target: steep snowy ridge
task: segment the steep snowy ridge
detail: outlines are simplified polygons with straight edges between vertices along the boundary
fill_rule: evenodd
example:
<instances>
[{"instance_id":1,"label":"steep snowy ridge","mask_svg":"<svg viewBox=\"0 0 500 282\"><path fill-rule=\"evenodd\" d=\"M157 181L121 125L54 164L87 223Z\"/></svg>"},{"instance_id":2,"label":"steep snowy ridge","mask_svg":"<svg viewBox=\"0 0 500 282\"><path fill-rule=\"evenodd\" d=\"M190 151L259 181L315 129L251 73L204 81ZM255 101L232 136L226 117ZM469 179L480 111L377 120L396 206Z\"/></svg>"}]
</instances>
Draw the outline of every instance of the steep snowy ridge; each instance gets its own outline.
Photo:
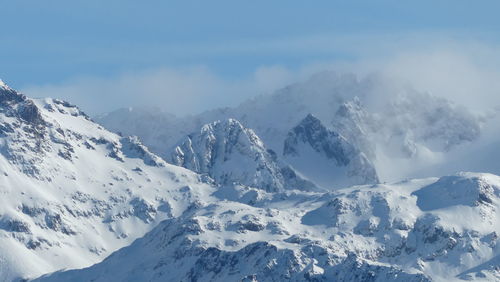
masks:
<instances>
[{"instance_id":1,"label":"steep snowy ridge","mask_svg":"<svg viewBox=\"0 0 500 282\"><path fill-rule=\"evenodd\" d=\"M382 281L454 281L458 280L493 281L500 279L497 262L500 251L498 232L500 224L500 176L468 173L449 177L415 180L386 185L360 186L337 190L326 194L297 192L265 193L253 201L251 205L232 201L222 201L224 197L218 196L219 200L189 211L179 218L165 221L143 238L115 253L102 262L89 268L56 273L42 277L39 281L166 281ZM435 199L436 204L431 209L421 205L421 199L447 190L456 192L461 201Z\"/></svg>"},{"instance_id":2,"label":"steep snowy ridge","mask_svg":"<svg viewBox=\"0 0 500 282\"><path fill-rule=\"evenodd\" d=\"M94 123L76 107L66 102L53 99L33 100L3 85L0 89L0 199L0 281L10 281L16 278L33 277L63 268L80 268L100 261L107 255L143 235L162 220L180 215L189 206L210 198L209 193L213 193L212 186L204 183L196 173L168 164L147 150L136 138L119 136L106 130Z\"/></svg>"},{"instance_id":3,"label":"steep snowy ridge","mask_svg":"<svg viewBox=\"0 0 500 282\"><path fill-rule=\"evenodd\" d=\"M307 177L326 188L339 187L343 187L351 185L375 183L379 182L375 169L364 153L359 150L341 135L333 131L326 128L319 119L309 114L296 126L290 131L284 143L283 154L286 160Z\"/></svg>"},{"instance_id":4,"label":"steep snowy ridge","mask_svg":"<svg viewBox=\"0 0 500 282\"><path fill-rule=\"evenodd\" d=\"M302 178L291 168L279 161L276 153L267 149L262 141L253 130L246 128L238 121L233 118L204 125L199 132L188 135L171 153L171 163L184 167L196 172L206 174L213 178L219 185L231 185L235 183L261 188L267 191L281 191L285 189L317 190L314 184Z\"/></svg>"}]
</instances>

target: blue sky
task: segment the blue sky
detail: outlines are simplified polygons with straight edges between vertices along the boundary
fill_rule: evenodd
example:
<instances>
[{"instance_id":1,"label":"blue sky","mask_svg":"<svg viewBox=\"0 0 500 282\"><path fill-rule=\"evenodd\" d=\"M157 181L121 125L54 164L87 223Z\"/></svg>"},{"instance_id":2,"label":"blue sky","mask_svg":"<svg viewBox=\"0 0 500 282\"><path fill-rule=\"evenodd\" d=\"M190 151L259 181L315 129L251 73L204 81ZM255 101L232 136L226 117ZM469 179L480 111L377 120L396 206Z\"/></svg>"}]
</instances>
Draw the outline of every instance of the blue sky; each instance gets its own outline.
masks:
<instances>
[{"instance_id":1,"label":"blue sky","mask_svg":"<svg viewBox=\"0 0 500 282\"><path fill-rule=\"evenodd\" d=\"M37 86L66 86L77 81L104 81L138 73L142 76L155 70L165 71L195 69L222 81L236 83L252 76L261 68L275 67L296 70L308 65L326 62L354 62L374 57L383 57L408 48L419 49L434 45L459 45L463 42L479 42L484 45L496 45L498 41L500 1L494 1L262 1L161 1L99 0L73 1L61 0L29 1L25 0L7 1L0 0L1 17L0 77L16 88L29 89L37 94L45 94ZM82 97L73 97L78 103ZM58 96L58 89L51 88Z\"/></svg>"}]
</instances>

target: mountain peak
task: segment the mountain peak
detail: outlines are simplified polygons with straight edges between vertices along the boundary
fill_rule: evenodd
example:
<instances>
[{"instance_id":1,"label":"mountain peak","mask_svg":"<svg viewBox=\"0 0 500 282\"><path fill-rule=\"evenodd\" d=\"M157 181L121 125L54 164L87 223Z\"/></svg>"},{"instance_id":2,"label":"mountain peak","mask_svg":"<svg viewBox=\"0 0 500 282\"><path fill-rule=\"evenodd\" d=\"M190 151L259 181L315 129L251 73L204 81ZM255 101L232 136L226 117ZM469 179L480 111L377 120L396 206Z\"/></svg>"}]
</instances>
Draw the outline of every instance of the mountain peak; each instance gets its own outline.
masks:
<instances>
[{"instance_id":1,"label":"mountain peak","mask_svg":"<svg viewBox=\"0 0 500 282\"><path fill-rule=\"evenodd\" d=\"M5 106L6 105L21 102L26 100L26 96L11 88L2 81L0 79L0 103Z\"/></svg>"},{"instance_id":2,"label":"mountain peak","mask_svg":"<svg viewBox=\"0 0 500 282\"><path fill-rule=\"evenodd\" d=\"M171 163L187 168L199 173L209 174L219 185L230 185L236 183L263 189L267 191L280 191L284 189L312 189L316 186L301 178L289 167L279 162L276 153L267 149L265 145L252 129L245 128L238 120L230 118L203 125L200 131L188 135L176 146L171 154Z\"/></svg>"},{"instance_id":3,"label":"mountain peak","mask_svg":"<svg viewBox=\"0 0 500 282\"><path fill-rule=\"evenodd\" d=\"M299 141L312 145L317 152L324 151L328 158L335 158L339 165L345 165L349 162L341 156L345 154L335 154L326 147L316 142L330 138L339 139L335 141L337 143L341 142L346 143L345 138L333 131L328 130L319 119L310 114L308 114L305 118L300 121L298 125L293 128L289 133L285 142L284 151L283 155L295 155L297 154L295 146Z\"/></svg>"},{"instance_id":4,"label":"mountain peak","mask_svg":"<svg viewBox=\"0 0 500 282\"><path fill-rule=\"evenodd\" d=\"M344 137L335 131L326 128L319 119L309 113L298 125L291 129L286 138L284 144L283 154L288 161L308 178L325 187L334 185L339 186L353 184L359 184L378 183L378 178L374 166L364 154Z\"/></svg>"},{"instance_id":5,"label":"mountain peak","mask_svg":"<svg viewBox=\"0 0 500 282\"><path fill-rule=\"evenodd\" d=\"M230 118L222 120L218 120L214 122L203 125L201 129L201 133L211 132L219 130L227 131L232 130L237 130L238 132L245 131L247 131L245 133L249 135L255 135L255 133L251 130L246 130L246 129L238 120L231 118Z\"/></svg>"},{"instance_id":6,"label":"mountain peak","mask_svg":"<svg viewBox=\"0 0 500 282\"><path fill-rule=\"evenodd\" d=\"M320 126L322 125L320 120L312 114L310 112L301 122L300 124L311 124L315 125Z\"/></svg>"}]
</instances>

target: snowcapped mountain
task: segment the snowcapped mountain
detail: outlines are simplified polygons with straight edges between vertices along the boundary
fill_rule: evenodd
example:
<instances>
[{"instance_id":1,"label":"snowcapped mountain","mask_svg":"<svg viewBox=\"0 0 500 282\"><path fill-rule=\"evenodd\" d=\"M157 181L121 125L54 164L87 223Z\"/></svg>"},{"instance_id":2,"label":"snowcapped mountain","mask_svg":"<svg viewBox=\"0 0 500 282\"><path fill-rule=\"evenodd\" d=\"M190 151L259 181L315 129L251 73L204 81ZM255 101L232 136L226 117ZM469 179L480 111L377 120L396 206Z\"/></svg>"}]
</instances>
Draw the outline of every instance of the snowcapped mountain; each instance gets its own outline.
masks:
<instances>
[{"instance_id":1,"label":"snowcapped mountain","mask_svg":"<svg viewBox=\"0 0 500 282\"><path fill-rule=\"evenodd\" d=\"M277 155L274 151L267 149L261 139L250 129L244 127L241 123L234 119L228 119L223 121L217 121L203 126L200 131L189 135L174 148L170 159L172 164L184 167L196 172L208 175L221 185L231 185L235 183L261 188L267 191L281 191L285 189L316 190L316 185L302 178L289 166L280 162Z\"/></svg>"},{"instance_id":2,"label":"snowcapped mountain","mask_svg":"<svg viewBox=\"0 0 500 282\"><path fill-rule=\"evenodd\" d=\"M375 169L364 153L360 151L344 137L336 132L329 130L323 125L319 119L309 114L296 126L290 131L285 139L283 153L285 159L307 177L324 187L344 187L352 185L365 184L373 184L379 182Z\"/></svg>"},{"instance_id":3,"label":"snowcapped mountain","mask_svg":"<svg viewBox=\"0 0 500 282\"><path fill-rule=\"evenodd\" d=\"M196 116L179 118L156 112L125 110L100 118L125 135L138 132L151 142L159 156L155 155L136 137L115 134L95 123L75 106L57 99L31 99L0 83L0 280L73 281L446 281L454 280L499 281L500 177L492 174L464 173L438 178L427 178L378 184L380 169L396 168L406 161L413 163L431 153L447 154L474 142L482 130L480 118L445 100L409 91L375 103L379 81L326 73L268 95L246 102L234 109L219 109ZM326 192L315 187L312 181L331 190ZM120 131L123 120L130 124ZM393 166L380 166L389 160Z\"/></svg>"},{"instance_id":4,"label":"snowcapped mountain","mask_svg":"<svg viewBox=\"0 0 500 282\"><path fill-rule=\"evenodd\" d=\"M395 181L409 177L424 177L428 176L424 171L439 164L446 164L457 148L465 146L475 146L482 133L482 128L485 122L483 117L472 113L464 106L457 105L448 100L398 84L389 78L377 74L360 77L350 74L342 74L331 72L324 72L314 75L308 80L290 85L269 95L262 95L249 100L234 108L217 109L191 116L173 118L165 114L165 118L153 117L147 111L135 110L120 110L96 119L99 123L112 130L130 135L137 135L156 153L165 159L169 159L171 150L179 139L213 121L233 118L255 131L268 148L276 152L282 152L284 143L290 130L298 124L306 115L311 114L318 118L328 129L336 132L343 136L373 163L381 181ZM439 176L441 171L449 173L446 169L434 170L435 176ZM490 168L487 172L500 173L497 169ZM147 125L136 129L135 124Z\"/></svg>"},{"instance_id":5,"label":"snowcapped mountain","mask_svg":"<svg viewBox=\"0 0 500 282\"><path fill-rule=\"evenodd\" d=\"M168 164L152 153L134 137L121 137L104 129L94 122L76 107L60 100L50 99L30 99L5 85L0 85L0 281L11 281L18 278L28 278L65 268L81 268L100 261L109 254L142 236L162 220L178 216L191 206L208 197L214 188L203 181L200 176L188 170Z\"/></svg>"},{"instance_id":6,"label":"snowcapped mountain","mask_svg":"<svg viewBox=\"0 0 500 282\"><path fill-rule=\"evenodd\" d=\"M488 174L463 173L453 176L408 181L385 185L360 186L338 190L328 193L310 193L300 192L268 193L261 190L251 205L229 199L222 193L217 194L218 200L188 211L178 218L165 221L148 234L131 245L116 252L102 262L86 269L59 272L42 277L38 281L307 281L500 281L500 273L498 269L500 213L500 177Z\"/></svg>"},{"instance_id":7,"label":"snowcapped mountain","mask_svg":"<svg viewBox=\"0 0 500 282\"><path fill-rule=\"evenodd\" d=\"M159 145L163 148L172 148L181 137L197 130L205 124L218 120L233 118L239 121L247 127L253 129L269 148L277 152L282 152L283 142L289 130L297 124L302 118L311 113L323 121L331 121L336 110L342 103L356 96L361 97L368 96L373 83L368 80L359 80L355 75L324 72L315 75L305 82L297 83L276 91L271 95L262 95L246 101L234 108L224 108L211 110L194 116L180 117L174 119L169 115L164 118L151 117L147 110L139 109L121 109L96 118L97 122L114 131L119 131L129 135L139 135L149 147L153 148ZM134 130L135 126L126 126L131 119L133 124L141 123L145 119L155 130L148 130L148 135L144 134L138 130ZM142 138L142 135L149 136L153 135L157 136L169 135L174 137L151 140L147 138ZM157 154L166 157L164 149ZM156 129L161 131L155 133Z\"/></svg>"}]
</instances>

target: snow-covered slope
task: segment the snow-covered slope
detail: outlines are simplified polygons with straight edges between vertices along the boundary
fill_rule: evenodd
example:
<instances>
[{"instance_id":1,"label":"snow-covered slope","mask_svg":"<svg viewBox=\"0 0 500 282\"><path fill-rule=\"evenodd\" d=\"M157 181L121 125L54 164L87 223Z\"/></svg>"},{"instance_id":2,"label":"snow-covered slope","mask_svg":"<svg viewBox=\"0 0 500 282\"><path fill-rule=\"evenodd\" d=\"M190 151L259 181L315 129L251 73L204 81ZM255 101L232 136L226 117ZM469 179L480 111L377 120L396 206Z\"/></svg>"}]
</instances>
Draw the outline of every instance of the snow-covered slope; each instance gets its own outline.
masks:
<instances>
[{"instance_id":1,"label":"snow-covered slope","mask_svg":"<svg viewBox=\"0 0 500 282\"><path fill-rule=\"evenodd\" d=\"M101 263L85 269L60 272L43 277L36 281L305 281L454 281L463 280L500 281L498 262L500 251L500 177L488 174L463 173L453 176L408 181L386 185L359 186L337 190L326 194L298 192L272 193L244 188L232 192L243 195L239 199L230 195L229 191L215 193L216 202L206 202L174 219L166 220L143 238L116 252ZM246 194L251 194L252 202L248 204Z\"/></svg>"},{"instance_id":2,"label":"snow-covered slope","mask_svg":"<svg viewBox=\"0 0 500 282\"><path fill-rule=\"evenodd\" d=\"M246 128L238 121L233 118L204 125L199 132L192 133L183 139L172 151L170 160L172 164L178 165L199 173L206 174L215 180L218 185L231 185L235 183L261 188L267 191L281 191L285 189L316 190L316 185L302 178L289 166L279 161L276 152L267 149L259 137L250 129Z\"/></svg>"},{"instance_id":3,"label":"snow-covered slope","mask_svg":"<svg viewBox=\"0 0 500 282\"><path fill-rule=\"evenodd\" d=\"M376 171L372 164L363 152L353 145L343 136L326 128L319 119L309 114L296 126L289 132L285 140L284 145L283 154L289 163L307 177L323 187L331 189L334 187L345 187L353 185L366 184L373 184L379 182Z\"/></svg>"},{"instance_id":4,"label":"snow-covered slope","mask_svg":"<svg viewBox=\"0 0 500 282\"><path fill-rule=\"evenodd\" d=\"M50 99L32 100L4 85L0 86L0 281L10 281L16 278L36 276L63 268L81 268L101 261L105 256L142 236L162 220L178 216L200 199L206 199L213 190L212 186L201 181L199 175L185 169L168 164L152 153L134 137L121 137L104 129L92 121L76 107L60 100Z\"/></svg>"}]
</instances>

